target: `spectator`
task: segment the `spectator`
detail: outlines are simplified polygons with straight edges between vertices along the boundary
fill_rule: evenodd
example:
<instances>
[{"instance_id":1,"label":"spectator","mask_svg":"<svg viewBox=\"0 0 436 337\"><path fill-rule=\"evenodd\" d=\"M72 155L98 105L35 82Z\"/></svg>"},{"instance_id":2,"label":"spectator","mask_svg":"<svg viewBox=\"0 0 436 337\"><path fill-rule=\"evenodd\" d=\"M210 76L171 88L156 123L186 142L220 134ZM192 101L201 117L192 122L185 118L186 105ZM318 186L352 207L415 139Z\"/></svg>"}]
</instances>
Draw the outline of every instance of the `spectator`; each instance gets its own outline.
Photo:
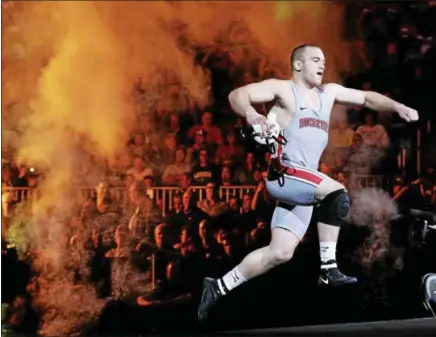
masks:
<instances>
[{"instance_id":1,"label":"spectator","mask_svg":"<svg viewBox=\"0 0 436 337\"><path fill-rule=\"evenodd\" d=\"M153 120L155 124L162 125L165 121L168 115L168 112L167 105L163 99L160 99L155 102L154 107L153 116Z\"/></svg>"},{"instance_id":2,"label":"spectator","mask_svg":"<svg viewBox=\"0 0 436 337\"><path fill-rule=\"evenodd\" d=\"M162 176L162 183L166 185L173 185L171 186L177 185L180 181L183 175L189 173L191 169L190 165L186 164L185 161L186 154L184 148L178 148L176 152L175 162L174 162L167 166Z\"/></svg>"},{"instance_id":3,"label":"spectator","mask_svg":"<svg viewBox=\"0 0 436 337\"><path fill-rule=\"evenodd\" d=\"M173 215L177 215L182 213L183 211L182 193L179 191L175 191L172 196L172 199L170 203L170 208L168 214L169 218L170 217Z\"/></svg>"},{"instance_id":4,"label":"spectator","mask_svg":"<svg viewBox=\"0 0 436 337\"><path fill-rule=\"evenodd\" d=\"M202 186L206 185L210 181L215 181L216 179L217 168L212 164L210 163L209 154L206 149L201 149L199 153L199 162L193 167L191 172L193 177L193 184L196 186Z\"/></svg>"},{"instance_id":5,"label":"spectator","mask_svg":"<svg viewBox=\"0 0 436 337\"><path fill-rule=\"evenodd\" d=\"M347 158L347 162L344 168L344 173L349 174L353 173L354 174L370 174L372 167L373 159L371 159L371 151L367 151L363 144L363 140L360 134L356 133L353 138L350 154L351 155Z\"/></svg>"},{"instance_id":6,"label":"spectator","mask_svg":"<svg viewBox=\"0 0 436 337\"><path fill-rule=\"evenodd\" d=\"M135 156L133 160L133 167L129 168L126 173L127 175L131 174L134 178L136 180L142 180L147 176L152 176L153 172L151 168L145 167L143 158L138 156Z\"/></svg>"},{"instance_id":7,"label":"spectator","mask_svg":"<svg viewBox=\"0 0 436 337\"><path fill-rule=\"evenodd\" d=\"M220 216L224 214L227 210L227 204L224 202L219 200L217 196L215 183L209 181L206 186L206 197L202 200L197 202L197 207L199 209L210 217L215 218Z\"/></svg>"},{"instance_id":8,"label":"spectator","mask_svg":"<svg viewBox=\"0 0 436 337\"><path fill-rule=\"evenodd\" d=\"M108 175L107 180L113 186L123 186L123 179L125 179L126 171L131 167L132 163L132 159L129 153L130 152L127 148L125 151L117 154L113 159L108 162Z\"/></svg>"},{"instance_id":9,"label":"spectator","mask_svg":"<svg viewBox=\"0 0 436 337\"><path fill-rule=\"evenodd\" d=\"M82 212L93 218L98 216L104 214L110 213L121 214L121 210L118 204L112 200L112 197L108 188L107 183L101 182L96 188L96 196L95 203L92 199L86 204Z\"/></svg>"},{"instance_id":10,"label":"spectator","mask_svg":"<svg viewBox=\"0 0 436 337\"><path fill-rule=\"evenodd\" d=\"M243 195L242 200L242 204L240 210L240 215L238 223L239 223L238 228L243 230L241 231L246 232L248 232L256 226L256 217L255 213L252 209L252 195L248 193L247 193Z\"/></svg>"},{"instance_id":11,"label":"spectator","mask_svg":"<svg viewBox=\"0 0 436 337\"><path fill-rule=\"evenodd\" d=\"M188 134L189 138L194 139L195 135L201 130L206 133L206 143L213 145L219 145L223 143L221 131L218 127L213 124L213 115L207 111L202 114L202 125L197 125L192 127Z\"/></svg>"},{"instance_id":12,"label":"spectator","mask_svg":"<svg viewBox=\"0 0 436 337\"><path fill-rule=\"evenodd\" d=\"M240 145L236 145L236 139L234 131L228 131L226 134L226 143L219 146L216 153L215 160L215 164L219 165L224 164L228 161L232 161L238 163L242 161L243 156L244 152L244 148Z\"/></svg>"},{"instance_id":13,"label":"spectator","mask_svg":"<svg viewBox=\"0 0 436 337\"><path fill-rule=\"evenodd\" d=\"M169 126L168 130L175 138L178 146L179 145L188 145L187 140L185 136L183 131L180 126L180 119L178 114L172 114L170 117Z\"/></svg>"},{"instance_id":14,"label":"spectator","mask_svg":"<svg viewBox=\"0 0 436 337\"><path fill-rule=\"evenodd\" d=\"M191 163L192 161L196 161L195 162L199 160L200 152L202 149L206 149L210 154L214 153L215 149L214 145L207 144L205 140L207 134L204 130L200 130L196 132L195 137L194 144L190 147L188 149L187 154L188 162Z\"/></svg>"},{"instance_id":15,"label":"spectator","mask_svg":"<svg viewBox=\"0 0 436 337\"><path fill-rule=\"evenodd\" d=\"M195 244L193 237L190 233L189 229L187 227L183 227L180 233L180 241L174 245L174 249L176 249L182 256L186 258L193 254L197 253L198 249Z\"/></svg>"},{"instance_id":16,"label":"spectator","mask_svg":"<svg viewBox=\"0 0 436 337\"><path fill-rule=\"evenodd\" d=\"M191 186L192 180L192 174L190 173L186 173L182 175L181 175L180 179L178 183L178 188L179 186L182 190L186 190Z\"/></svg>"},{"instance_id":17,"label":"spectator","mask_svg":"<svg viewBox=\"0 0 436 337\"><path fill-rule=\"evenodd\" d=\"M238 170L237 174L237 178L236 178L239 184L244 185L255 185L256 181L254 175L255 171L258 166L256 162L255 154L252 152L248 152L246 155L246 159L243 168Z\"/></svg>"},{"instance_id":18,"label":"spectator","mask_svg":"<svg viewBox=\"0 0 436 337\"><path fill-rule=\"evenodd\" d=\"M371 148L382 149L387 149L389 146L389 138L385 128L380 124L378 124L377 117L377 113L369 110L364 110L364 116L365 124L358 127L356 131L356 134L361 136L365 147L366 146Z\"/></svg>"},{"instance_id":19,"label":"spectator","mask_svg":"<svg viewBox=\"0 0 436 337\"><path fill-rule=\"evenodd\" d=\"M148 238L143 239L138 245L136 250L143 252L153 253L156 280L160 283L165 282L165 273L166 265L173 259L177 256L175 253L169 234L169 228L167 224L161 223L155 227L153 234L153 242Z\"/></svg>"},{"instance_id":20,"label":"spectator","mask_svg":"<svg viewBox=\"0 0 436 337\"><path fill-rule=\"evenodd\" d=\"M211 266L214 261L223 253L223 248L216 241L214 237L214 233L212 229L212 224L210 220L206 219L201 221L198 227L198 232L200 240L201 246L201 250L204 257L210 262L209 266Z\"/></svg>"},{"instance_id":21,"label":"spectator","mask_svg":"<svg viewBox=\"0 0 436 337\"><path fill-rule=\"evenodd\" d=\"M264 180L264 176L263 178L264 172L259 168L257 168L254 172L253 176L254 178L255 184L253 185L257 185L260 182Z\"/></svg>"},{"instance_id":22,"label":"spectator","mask_svg":"<svg viewBox=\"0 0 436 337\"><path fill-rule=\"evenodd\" d=\"M121 225L116 228L115 232L114 239L116 246L117 247L113 248L106 253L106 258L125 258L130 256L129 245L128 235L128 231L126 227L122 225Z\"/></svg>"},{"instance_id":23,"label":"spectator","mask_svg":"<svg viewBox=\"0 0 436 337\"><path fill-rule=\"evenodd\" d=\"M233 212L239 215L240 208L239 204L238 199L236 196L232 196L229 198L228 207L230 212Z\"/></svg>"},{"instance_id":24,"label":"spectator","mask_svg":"<svg viewBox=\"0 0 436 337\"><path fill-rule=\"evenodd\" d=\"M146 152L146 148L145 139L143 133L136 133L133 138L133 140L129 147L130 150L133 156L139 157L143 158L145 156Z\"/></svg>"},{"instance_id":25,"label":"spectator","mask_svg":"<svg viewBox=\"0 0 436 337\"><path fill-rule=\"evenodd\" d=\"M2 186L7 187L13 187L14 185L13 178L13 174L12 170L8 165L4 165L2 168Z\"/></svg>"},{"instance_id":26,"label":"spectator","mask_svg":"<svg viewBox=\"0 0 436 337\"><path fill-rule=\"evenodd\" d=\"M160 151L160 157L162 160L161 164L164 164L165 166L173 164L175 161L175 155L177 148L177 142L176 138L174 134L168 134L166 138L162 148Z\"/></svg>"},{"instance_id":27,"label":"spectator","mask_svg":"<svg viewBox=\"0 0 436 337\"><path fill-rule=\"evenodd\" d=\"M235 185L234 176L232 170L230 166L222 166L221 173L221 181L220 185L223 186L233 186Z\"/></svg>"},{"instance_id":28,"label":"spectator","mask_svg":"<svg viewBox=\"0 0 436 337\"><path fill-rule=\"evenodd\" d=\"M124 179L124 187L128 188L127 189L127 191L129 187L134 183L135 179L134 175L132 174L127 174Z\"/></svg>"},{"instance_id":29,"label":"spectator","mask_svg":"<svg viewBox=\"0 0 436 337\"><path fill-rule=\"evenodd\" d=\"M346 118L342 118L344 119L339 120L336 127L331 130L330 137L331 149L333 157L341 156L341 158L344 158L350 146L354 135L354 131L348 126Z\"/></svg>"},{"instance_id":30,"label":"spectator","mask_svg":"<svg viewBox=\"0 0 436 337\"><path fill-rule=\"evenodd\" d=\"M200 214L198 209L196 208L195 203L192 197L193 196L191 190L186 190L188 191L185 191L182 198L183 208L183 212L184 218L186 222L186 224L190 229L190 226L198 224L199 220L201 219Z\"/></svg>"},{"instance_id":31,"label":"spectator","mask_svg":"<svg viewBox=\"0 0 436 337\"><path fill-rule=\"evenodd\" d=\"M131 235L134 240L138 240L146 236L150 236L153 230L154 226L161 222L162 218L155 205L147 194L146 184L142 181L136 181L130 186L129 193L130 201L135 207L133 215L130 215L130 219L128 223L128 228Z\"/></svg>"},{"instance_id":32,"label":"spectator","mask_svg":"<svg viewBox=\"0 0 436 337\"><path fill-rule=\"evenodd\" d=\"M91 237L86 244L87 250L89 253L89 259L90 273L89 278L96 288L97 293L100 298L103 298L110 295L111 289L110 268L110 264L105 256L110 249L111 248L103 244L103 236L100 230L96 228L94 228L91 233ZM123 254L114 252L110 255L123 255ZM115 237L115 242L120 239Z\"/></svg>"}]
</instances>

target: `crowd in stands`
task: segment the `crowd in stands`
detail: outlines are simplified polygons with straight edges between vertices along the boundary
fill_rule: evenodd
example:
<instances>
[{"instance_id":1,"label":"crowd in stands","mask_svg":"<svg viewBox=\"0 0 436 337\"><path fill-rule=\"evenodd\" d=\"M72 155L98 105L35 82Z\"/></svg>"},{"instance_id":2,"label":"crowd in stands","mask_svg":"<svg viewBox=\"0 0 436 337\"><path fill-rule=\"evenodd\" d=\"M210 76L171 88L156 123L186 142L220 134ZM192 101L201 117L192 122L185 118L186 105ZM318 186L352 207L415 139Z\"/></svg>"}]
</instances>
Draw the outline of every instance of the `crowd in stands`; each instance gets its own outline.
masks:
<instances>
[{"instance_id":1,"label":"crowd in stands","mask_svg":"<svg viewBox=\"0 0 436 337\"><path fill-rule=\"evenodd\" d=\"M240 131L245 122L230 111L227 101L229 91L238 86L272 77L283 77L280 68L259 53L247 53L249 47L234 45L221 36L212 46L196 49L196 62L207 70L211 78L211 104L201 108L192 103L185 89L176 81L164 84L164 90L156 94L151 103L140 82L135 84L135 98L143 109L138 109L138 118L144 120L141 125L152 122L153 128L165 131L155 135L140 129L132 130L131 139L126 140L125 151L114 160L103 164L105 176L97 187L95 195L77 206L66 242L68 249L79 249L88 251L90 274L86 276L75 270L76 282L91 281L100 298L126 298L126 293L114 286L116 264L129 264L138 273L150 275L154 289L137 293L127 290L135 306L147 308L148 322L168 327L168 322L159 318L163 309L167 316L182 318L194 317L203 276L220 276L232 267L248 252L268 243L270 218L275 204L268 196L264 181L270 154L252 142L241 143ZM359 22L358 26L348 25L348 37L355 47L353 58L360 60L360 73L347 78L345 83L352 87L384 93L403 102L427 111L431 78L435 65L435 40L436 1L403 4L367 2L347 4L349 19ZM401 174L403 168L397 164L399 145L397 130L389 126L397 122L394 116L380 120L375 112L355 109L349 111L348 117L331 126L329 148L320 164L320 170L349 186L351 177L360 174ZM39 312L30 304L38 291L38 279L33 271L20 262L18 271L2 282L3 302L9 304L8 326L18 331L28 332L36 327L27 312ZM27 166L18 166L11 157L2 164L2 187L37 187L40 173ZM17 268L18 263L6 231L2 231L2 250L3 268ZM12 223L13 211L22 200L14 194L2 194L3 224ZM163 200L152 188L157 186L178 187L170 193L170 200ZM78 171L82 177L93 177L91 165ZM121 197L115 197L114 188L126 188ZM241 186L241 193L232 191L232 186ZM267 110L267 106L259 106L258 110ZM310 233L302 242L311 240Z\"/></svg>"}]
</instances>

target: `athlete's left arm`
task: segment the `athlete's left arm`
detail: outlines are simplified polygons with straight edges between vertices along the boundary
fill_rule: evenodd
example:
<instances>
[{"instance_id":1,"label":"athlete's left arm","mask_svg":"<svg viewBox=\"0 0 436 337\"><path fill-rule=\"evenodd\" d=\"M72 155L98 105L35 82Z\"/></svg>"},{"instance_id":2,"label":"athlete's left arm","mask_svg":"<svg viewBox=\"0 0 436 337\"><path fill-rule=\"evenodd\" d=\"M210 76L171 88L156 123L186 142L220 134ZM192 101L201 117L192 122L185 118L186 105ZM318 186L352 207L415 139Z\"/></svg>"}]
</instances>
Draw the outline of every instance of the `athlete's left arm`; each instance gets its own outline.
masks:
<instances>
[{"instance_id":1,"label":"athlete's left arm","mask_svg":"<svg viewBox=\"0 0 436 337\"><path fill-rule=\"evenodd\" d=\"M419 119L417 111L391 99L388 97L372 91L365 91L347 88L340 85L331 83L324 86L325 91L334 96L335 102L343 105L362 106L378 112L394 112L398 113L400 117L409 122L416 121Z\"/></svg>"}]
</instances>

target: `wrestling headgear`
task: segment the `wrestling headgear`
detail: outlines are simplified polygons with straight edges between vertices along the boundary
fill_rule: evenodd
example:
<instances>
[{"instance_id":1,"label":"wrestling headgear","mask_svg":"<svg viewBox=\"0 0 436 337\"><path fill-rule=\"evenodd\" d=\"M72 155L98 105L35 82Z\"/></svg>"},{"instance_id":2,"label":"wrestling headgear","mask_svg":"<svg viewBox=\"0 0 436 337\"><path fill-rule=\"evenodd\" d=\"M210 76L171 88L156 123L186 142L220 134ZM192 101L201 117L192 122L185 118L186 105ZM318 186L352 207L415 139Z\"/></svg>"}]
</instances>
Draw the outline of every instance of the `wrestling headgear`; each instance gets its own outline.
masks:
<instances>
[{"instance_id":1,"label":"wrestling headgear","mask_svg":"<svg viewBox=\"0 0 436 337\"><path fill-rule=\"evenodd\" d=\"M244 128L241 131L243 138L249 137L253 139L258 143L262 145L273 145L277 143L284 145L287 143L286 139L280 135L280 127L277 121L277 115L274 113L269 113L267 117L267 130L262 129L265 126L258 124L254 124L250 127Z\"/></svg>"}]
</instances>

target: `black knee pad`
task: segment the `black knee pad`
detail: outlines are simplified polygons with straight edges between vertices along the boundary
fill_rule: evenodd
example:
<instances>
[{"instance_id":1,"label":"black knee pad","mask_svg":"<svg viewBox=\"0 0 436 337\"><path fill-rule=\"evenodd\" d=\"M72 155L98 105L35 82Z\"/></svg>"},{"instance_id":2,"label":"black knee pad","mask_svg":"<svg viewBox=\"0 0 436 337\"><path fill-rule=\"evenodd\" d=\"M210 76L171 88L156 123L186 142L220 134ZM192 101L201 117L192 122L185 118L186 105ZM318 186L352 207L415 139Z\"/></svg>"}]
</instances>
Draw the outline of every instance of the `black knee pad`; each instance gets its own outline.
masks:
<instances>
[{"instance_id":1,"label":"black knee pad","mask_svg":"<svg viewBox=\"0 0 436 337\"><path fill-rule=\"evenodd\" d=\"M319 212L319 222L320 222L335 226L341 226L348 214L350 209L351 203L347 192L343 189L332 192L328 195L322 200L318 210Z\"/></svg>"}]
</instances>

